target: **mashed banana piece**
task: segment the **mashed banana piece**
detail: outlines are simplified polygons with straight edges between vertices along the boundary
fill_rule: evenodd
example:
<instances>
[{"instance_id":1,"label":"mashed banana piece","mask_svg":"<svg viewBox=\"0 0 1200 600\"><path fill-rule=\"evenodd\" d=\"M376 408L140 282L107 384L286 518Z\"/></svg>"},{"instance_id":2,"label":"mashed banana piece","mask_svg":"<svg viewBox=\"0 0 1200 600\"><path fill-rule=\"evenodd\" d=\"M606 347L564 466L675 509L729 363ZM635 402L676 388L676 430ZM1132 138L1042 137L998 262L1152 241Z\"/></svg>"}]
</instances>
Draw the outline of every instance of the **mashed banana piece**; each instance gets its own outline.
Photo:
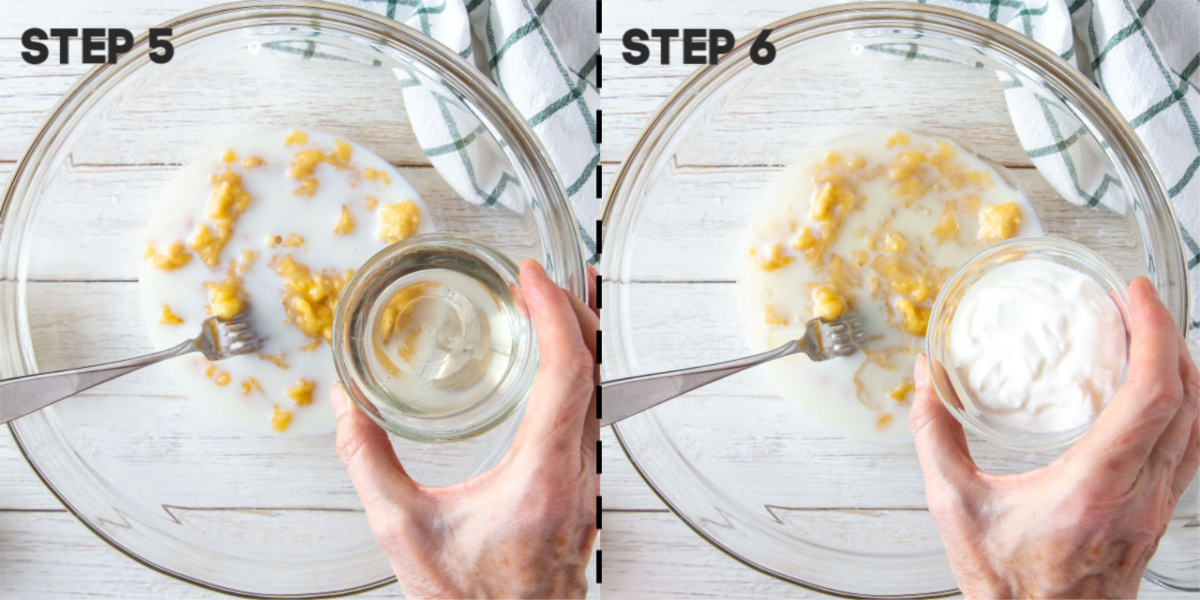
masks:
<instances>
[{"instance_id":1,"label":"mashed banana piece","mask_svg":"<svg viewBox=\"0 0 1200 600\"><path fill-rule=\"evenodd\" d=\"M275 266L276 271L283 279L284 288L283 301L289 322L314 341L310 348L314 348L322 341L331 342L332 326L337 303L342 290L353 275L353 270L348 269L339 274L332 271L315 273L308 267L295 261L291 254L287 254Z\"/></svg>"},{"instance_id":2,"label":"mashed banana piece","mask_svg":"<svg viewBox=\"0 0 1200 600\"><path fill-rule=\"evenodd\" d=\"M174 270L180 268L188 263L191 258L182 242L177 241L170 244L164 252L160 254L155 252L155 246L153 242L148 243L143 255L144 259L156 268L164 270Z\"/></svg>"},{"instance_id":3,"label":"mashed banana piece","mask_svg":"<svg viewBox=\"0 0 1200 600\"><path fill-rule=\"evenodd\" d=\"M162 307L162 311L158 322L165 325L176 325L184 323L183 319L172 312L168 305L164 304Z\"/></svg>"},{"instance_id":4,"label":"mashed banana piece","mask_svg":"<svg viewBox=\"0 0 1200 600\"><path fill-rule=\"evenodd\" d=\"M411 201L405 201L394 204L386 204L379 207L377 213L379 224L375 237L394 243L410 237L416 233L421 219L421 212L415 203Z\"/></svg>"},{"instance_id":5,"label":"mashed banana piece","mask_svg":"<svg viewBox=\"0 0 1200 600\"><path fill-rule=\"evenodd\" d=\"M915 383L913 379L906 377L898 386L889 391L888 396L899 404L905 402L909 395L915 391Z\"/></svg>"},{"instance_id":6,"label":"mashed banana piece","mask_svg":"<svg viewBox=\"0 0 1200 600\"><path fill-rule=\"evenodd\" d=\"M286 352L279 352L274 354L261 353L257 354L260 359L271 363L283 370L287 370L291 367L286 361Z\"/></svg>"},{"instance_id":7,"label":"mashed banana piece","mask_svg":"<svg viewBox=\"0 0 1200 600\"><path fill-rule=\"evenodd\" d=\"M764 323L771 325L787 325L789 320L778 313L773 306L767 305L764 315Z\"/></svg>"},{"instance_id":8,"label":"mashed banana piece","mask_svg":"<svg viewBox=\"0 0 1200 600\"><path fill-rule=\"evenodd\" d=\"M939 220L933 229L932 234L939 244L958 239L958 234L960 227L957 219L952 208L948 204L944 208Z\"/></svg>"},{"instance_id":9,"label":"mashed banana piece","mask_svg":"<svg viewBox=\"0 0 1200 600\"><path fill-rule=\"evenodd\" d=\"M309 136L304 131L297 129L292 129L285 139L284 145L301 145L307 142Z\"/></svg>"},{"instance_id":10,"label":"mashed banana piece","mask_svg":"<svg viewBox=\"0 0 1200 600\"><path fill-rule=\"evenodd\" d=\"M377 170L370 168L365 168L363 171L363 177L368 180L373 181L377 180L386 185L390 185L390 178L386 172Z\"/></svg>"},{"instance_id":11,"label":"mashed banana piece","mask_svg":"<svg viewBox=\"0 0 1200 600\"><path fill-rule=\"evenodd\" d=\"M813 200L810 215L813 220L823 224L835 224L854 208L855 195L844 188L834 183L829 183L822 187Z\"/></svg>"},{"instance_id":12,"label":"mashed banana piece","mask_svg":"<svg viewBox=\"0 0 1200 600\"><path fill-rule=\"evenodd\" d=\"M211 282L205 283L205 287L208 291L209 299L209 309L211 314L222 319L229 319L235 316L245 308L241 295L240 283L237 278L230 276L219 282Z\"/></svg>"},{"instance_id":13,"label":"mashed banana piece","mask_svg":"<svg viewBox=\"0 0 1200 600\"><path fill-rule=\"evenodd\" d=\"M272 429L277 432L281 433L285 431L290 424L293 414L293 413L289 411L281 410L278 405L274 405L271 420Z\"/></svg>"},{"instance_id":14,"label":"mashed banana piece","mask_svg":"<svg viewBox=\"0 0 1200 600\"><path fill-rule=\"evenodd\" d=\"M312 403L312 397L315 386L315 382L307 380L301 379L296 385L286 391L287 396L296 402L297 406L306 406Z\"/></svg>"},{"instance_id":15,"label":"mashed banana piece","mask_svg":"<svg viewBox=\"0 0 1200 600\"><path fill-rule=\"evenodd\" d=\"M216 227L211 227L206 223L198 224L194 236L188 240L188 247L196 252L207 266L212 267L219 265L221 252L233 234L233 225L250 204L251 198L241 185L240 175L231 171L219 174L214 174L210 180L215 187L206 210L206 216Z\"/></svg>"},{"instance_id":16,"label":"mashed banana piece","mask_svg":"<svg viewBox=\"0 0 1200 600\"><path fill-rule=\"evenodd\" d=\"M813 291L814 309L814 315L828 321L834 320L844 314L847 309L847 302L841 298L834 289L828 286L819 286Z\"/></svg>"},{"instance_id":17,"label":"mashed banana piece","mask_svg":"<svg viewBox=\"0 0 1200 600\"><path fill-rule=\"evenodd\" d=\"M768 256L756 259L756 265L761 269L765 271L772 271L780 269L786 266L792 262L792 258L788 256L783 256L783 249L781 244L775 244L771 249Z\"/></svg>"},{"instance_id":18,"label":"mashed banana piece","mask_svg":"<svg viewBox=\"0 0 1200 600\"><path fill-rule=\"evenodd\" d=\"M981 209L978 217L980 223L978 239L990 242L996 242L1006 240L1015 236L1022 221L1021 209L1016 203L1008 202L995 206L988 206Z\"/></svg>"},{"instance_id":19,"label":"mashed banana piece","mask_svg":"<svg viewBox=\"0 0 1200 600\"><path fill-rule=\"evenodd\" d=\"M338 219L334 222L333 231L339 234L346 235L352 233L356 225L356 223L349 211L347 207L343 204Z\"/></svg>"},{"instance_id":20,"label":"mashed banana piece","mask_svg":"<svg viewBox=\"0 0 1200 600\"><path fill-rule=\"evenodd\" d=\"M896 308L903 316L903 325L909 332L915 336L924 336L927 329L931 308L920 307L915 305L906 298L900 298L896 300Z\"/></svg>"},{"instance_id":21,"label":"mashed banana piece","mask_svg":"<svg viewBox=\"0 0 1200 600\"><path fill-rule=\"evenodd\" d=\"M292 192L296 196L312 197L315 193L319 182L314 176L314 172L318 164L325 163L339 169L349 168L349 163L352 153L352 147L347 141L335 139L335 150L327 154L315 149L301 150L295 153L287 177L299 180L301 185ZM305 141L308 135L298 130L293 130L293 134L298 133L303 135ZM286 146L291 143L292 136L285 141Z\"/></svg>"},{"instance_id":22,"label":"mashed banana piece","mask_svg":"<svg viewBox=\"0 0 1200 600\"><path fill-rule=\"evenodd\" d=\"M242 381L243 395L250 395L253 391L257 391L261 393L265 393L259 381L253 377L249 377Z\"/></svg>"}]
</instances>

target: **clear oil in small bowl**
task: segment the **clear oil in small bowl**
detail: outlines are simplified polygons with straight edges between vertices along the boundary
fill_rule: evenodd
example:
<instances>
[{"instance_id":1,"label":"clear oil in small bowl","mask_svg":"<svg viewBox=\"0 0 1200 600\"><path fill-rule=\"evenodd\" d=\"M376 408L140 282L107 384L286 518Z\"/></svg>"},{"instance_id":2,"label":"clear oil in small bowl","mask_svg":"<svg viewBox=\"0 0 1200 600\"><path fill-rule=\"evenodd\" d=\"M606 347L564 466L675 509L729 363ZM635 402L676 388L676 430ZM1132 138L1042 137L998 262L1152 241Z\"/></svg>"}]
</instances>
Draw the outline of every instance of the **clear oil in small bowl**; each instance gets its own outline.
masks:
<instances>
[{"instance_id":1,"label":"clear oil in small bowl","mask_svg":"<svg viewBox=\"0 0 1200 600\"><path fill-rule=\"evenodd\" d=\"M513 310L513 299L507 285L464 255L463 267L471 267L468 272L434 269L419 270L395 282L383 295L388 300L374 304L365 337L369 350L366 357L371 364L368 372L379 377L370 383L386 391L397 409L423 416L445 416L469 408L490 394L511 366L515 343L508 321Z\"/></svg>"},{"instance_id":2,"label":"clear oil in small bowl","mask_svg":"<svg viewBox=\"0 0 1200 600\"><path fill-rule=\"evenodd\" d=\"M339 305L334 342L339 373L351 396L363 411L387 429L402 436L423 441L454 441L483 433L512 414L528 390L537 361L532 328L518 294L516 265L494 250L463 236L432 234L413 238L389 247L368 262L350 282Z\"/></svg>"}]
</instances>

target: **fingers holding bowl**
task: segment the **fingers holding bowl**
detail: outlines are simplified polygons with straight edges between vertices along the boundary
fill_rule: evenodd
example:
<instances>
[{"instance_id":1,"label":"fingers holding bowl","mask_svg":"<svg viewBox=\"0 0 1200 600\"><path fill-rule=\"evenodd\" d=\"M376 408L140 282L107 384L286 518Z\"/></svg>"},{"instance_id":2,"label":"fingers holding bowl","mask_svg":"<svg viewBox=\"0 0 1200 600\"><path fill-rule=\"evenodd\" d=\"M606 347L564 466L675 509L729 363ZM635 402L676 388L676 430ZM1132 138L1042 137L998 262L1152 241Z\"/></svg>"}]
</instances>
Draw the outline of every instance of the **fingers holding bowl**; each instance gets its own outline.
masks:
<instances>
[{"instance_id":1,"label":"fingers holding bowl","mask_svg":"<svg viewBox=\"0 0 1200 600\"><path fill-rule=\"evenodd\" d=\"M527 404L525 420L518 435L538 442L523 445L541 452L556 453L571 447L578 451L584 431L585 415L590 408L595 386L595 330L598 326L597 318L588 307L553 283L540 265L530 259L520 265L520 275L523 297L533 323L539 347L540 365Z\"/></svg>"},{"instance_id":2,"label":"fingers holding bowl","mask_svg":"<svg viewBox=\"0 0 1200 600\"><path fill-rule=\"evenodd\" d=\"M389 510L387 507L406 505L406 500L418 492L417 484L410 478L400 462L385 431L365 415L360 412L348 397L341 383L334 382L330 387L330 400L337 420L336 446L338 455L346 468L352 482L370 517L373 511Z\"/></svg>"},{"instance_id":3,"label":"fingers holding bowl","mask_svg":"<svg viewBox=\"0 0 1200 600\"><path fill-rule=\"evenodd\" d=\"M588 278L588 306L597 317L599 316L599 295L600 275L598 271L595 267L589 265L587 268Z\"/></svg>"},{"instance_id":4,"label":"fingers holding bowl","mask_svg":"<svg viewBox=\"0 0 1200 600\"><path fill-rule=\"evenodd\" d=\"M942 403L932 385L927 379L927 366L937 378L943 371L941 365L935 361L929 365L926 355L918 355L914 370L914 379L917 386L909 419L922 471L927 481L934 480L941 486L957 487L976 476L978 469L971 457L963 427Z\"/></svg>"},{"instance_id":5,"label":"fingers holding bowl","mask_svg":"<svg viewBox=\"0 0 1200 600\"><path fill-rule=\"evenodd\" d=\"M1103 458L1104 471L1123 478L1136 477L1164 436L1172 440L1167 444L1179 450L1184 445L1191 429L1180 424L1171 430L1171 425L1180 411L1184 395L1180 351L1181 334L1173 319L1159 298L1157 292L1148 279L1141 277L1130 284L1130 341L1128 374L1125 382L1117 391L1088 432L1077 445L1082 454Z\"/></svg>"}]
</instances>

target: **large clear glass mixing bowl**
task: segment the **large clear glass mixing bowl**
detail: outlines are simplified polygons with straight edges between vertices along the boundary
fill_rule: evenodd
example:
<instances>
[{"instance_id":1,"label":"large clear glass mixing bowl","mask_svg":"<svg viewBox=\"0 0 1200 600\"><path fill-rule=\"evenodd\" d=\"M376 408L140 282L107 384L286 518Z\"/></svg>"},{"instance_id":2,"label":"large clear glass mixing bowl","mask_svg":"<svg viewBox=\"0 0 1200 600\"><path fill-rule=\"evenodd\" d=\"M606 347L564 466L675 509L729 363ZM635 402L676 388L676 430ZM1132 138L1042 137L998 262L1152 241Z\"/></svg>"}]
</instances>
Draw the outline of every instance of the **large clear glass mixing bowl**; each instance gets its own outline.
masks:
<instances>
[{"instance_id":1,"label":"large clear glass mixing bowl","mask_svg":"<svg viewBox=\"0 0 1200 600\"><path fill-rule=\"evenodd\" d=\"M0 372L5 377L112 361L152 351L137 298L142 232L175 173L206 149L249 131L293 127L323 131L357 142L391 162L421 194L439 231L472 236L518 261L529 256L542 261L555 281L582 298L586 293L584 263L574 217L546 154L520 115L480 73L438 43L405 26L359 9L324 3L230 3L191 13L163 25L173 29L174 56L166 65L151 62L145 37L114 66L100 66L83 77L51 112L15 170L0 213ZM350 593L391 582L393 573L367 528L361 505L335 454L333 436L283 439L230 426L194 400L163 369L151 366L13 422L10 429L32 466L64 504L90 529L124 553L157 570L212 589L239 595L306 597ZM445 446L393 440L409 473L426 485L461 481L489 467L505 450L518 417L478 438ZM441 119L443 113L461 128L463 142L442 150L420 141L421 119ZM445 175L437 161L456 152L473 168L480 191L461 194L462 175ZM414 105L414 90L440 100L436 108ZM499 190L484 180L487 175L504 182Z\"/></svg>"},{"instance_id":2,"label":"large clear glass mixing bowl","mask_svg":"<svg viewBox=\"0 0 1200 600\"><path fill-rule=\"evenodd\" d=\"M1096 251L1127 279L1149 274L1178 323L1185 323L1189 302L1180 236L1163 188L1136 136L1096 88L1066 63L1018 33L956 11L913 4L849 4L802 14L766 26L778 53L770 65L756 65L749 57L751 34L717 65L702 67L674 92L644 129L612 185L606 208L602 272L606 278L602 375L605 380L711 363L752 353L736 315L735 284L746 229L761 197L788 165L843 134L858 129L900 126L955 139L987 160L1003 166L1028 196L1048 235L1071 239ZM955 584L937 531L927 511L921 474L913 449L858 442L824 426L784 399L757 368L713 384L617 424L614 431L643 478L688 525L719 548L756 569L814 589L847 596L935 596L955 593ZM1043 108L1019 117L1059 127L1074 157L1087 157L1076 172L1082 185L1085 167L1110 176L1104 201L1093 208L1072 201L1077 190L1058 191L1048 170L1065 166L1055 147L1027 154L1010 113L1005 91L1018 85L1037 91ZM1182 588L1196 587L1200 571L1195 533L1197 502L1194 488L1184 499L1148 577ZM1022 472L1047 462L1053 456L1022 454L972 439L972 451L982 467L993 472Z\"/></svg>"}]
</instances>

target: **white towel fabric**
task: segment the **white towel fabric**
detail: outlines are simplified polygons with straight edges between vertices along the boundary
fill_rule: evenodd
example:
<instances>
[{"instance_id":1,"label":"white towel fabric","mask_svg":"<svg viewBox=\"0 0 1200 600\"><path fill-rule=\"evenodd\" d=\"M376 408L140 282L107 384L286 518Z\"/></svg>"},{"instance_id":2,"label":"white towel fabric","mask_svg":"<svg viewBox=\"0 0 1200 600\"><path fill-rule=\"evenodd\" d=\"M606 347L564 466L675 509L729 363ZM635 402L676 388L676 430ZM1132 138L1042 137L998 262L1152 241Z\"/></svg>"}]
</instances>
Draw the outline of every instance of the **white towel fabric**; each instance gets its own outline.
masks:
<instances>
[{"instance_id":1,"label":"white towel fabric","mask_svg":"<svg viewBox=\"0 0 1200 600\"><path fill-rule=\"evenodd\" d=\"M596 77L600 58L595 1L586 0L344 0L346 4L370 10L405 23L429 35L481 69L513 103L540 138L550 156L569 195L585 246L584 255L591 265L598 260L593 234L600 211L595 179L600 158L596 118L599 99ZM501 147L484 130L476 118L443 92L414 78L407 82L404 95L417 139L439 173L465 200L490 205L498 204L512 210L523 210L523 201L514 200L519 184L509 169Z\"/></svg>"}]
</instances>

